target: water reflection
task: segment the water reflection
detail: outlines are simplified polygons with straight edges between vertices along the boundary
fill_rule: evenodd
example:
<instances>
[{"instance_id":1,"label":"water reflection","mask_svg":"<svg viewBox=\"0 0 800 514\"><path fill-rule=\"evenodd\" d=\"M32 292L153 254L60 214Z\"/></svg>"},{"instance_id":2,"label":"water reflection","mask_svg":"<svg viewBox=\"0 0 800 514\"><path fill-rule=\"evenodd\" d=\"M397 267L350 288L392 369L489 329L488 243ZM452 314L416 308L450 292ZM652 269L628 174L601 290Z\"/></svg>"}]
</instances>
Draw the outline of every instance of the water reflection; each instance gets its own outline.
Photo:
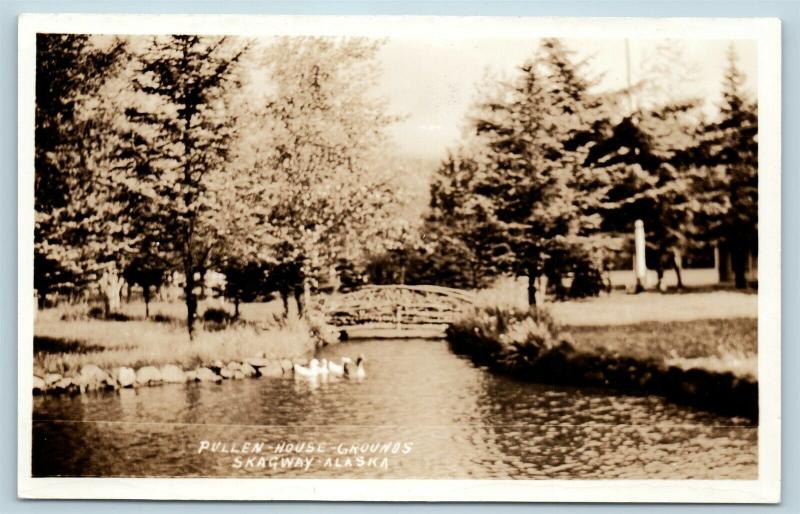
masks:
<instances>
[{"instance_id":1,"label":"water reflection","mask_svg":"<svg viewBox=\"0 0 800 514\"><path fill-rule=\"evenodd\" d=\"M71 397L35 397L33 468L35 475L122 476L234 476L492 478L755 478L757 471L757 429L740 419L717 416L668 403L656 397L640 397L520 382L476 368L467 360L453 355L442 341L409 340L352 342L328 348L318 357L336 360L364 353L369 377L361 383L334 377L312 383L290 379L258 379L184 385L173 385ZM264 467L255 458L252 466L237 466L237 454L197 452L202 440L230 443L263 442ZM410 442L411 452L376 454L389 460L386 466L357 466L356 458L374 455L360 452L361 445ZM311 455L315 460L308 470L280 465L280 457ZM278 452L279 445L307 442L325 447L312 453Z\"/></svg>"}]
</instances>

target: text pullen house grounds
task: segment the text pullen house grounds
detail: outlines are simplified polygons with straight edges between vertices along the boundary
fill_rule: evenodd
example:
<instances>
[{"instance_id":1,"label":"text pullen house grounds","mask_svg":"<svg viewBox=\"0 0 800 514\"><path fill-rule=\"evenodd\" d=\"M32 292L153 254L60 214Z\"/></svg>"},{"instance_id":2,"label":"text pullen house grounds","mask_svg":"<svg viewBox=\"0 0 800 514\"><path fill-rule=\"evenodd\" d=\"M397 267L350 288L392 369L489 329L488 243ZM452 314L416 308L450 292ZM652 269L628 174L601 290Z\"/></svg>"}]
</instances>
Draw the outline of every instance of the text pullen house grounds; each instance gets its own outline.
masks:
<instances>
[{"instance_id":1,"label":"text pullen house grounds","mask_svg":"<svg viewBox=\"0 0 800 514\"><path fill-rule=\"evenodd\" d=\"M351 17L320 37L322 19L199 17L192 31L184 17L152 17L135 31L125 18L34 16L21 21L21 106L29 99L30 114L19 125L32 153L21 153L20 250L33 269L20 272L20 310L33 328L20 329L21 492L23 496L282 499L378 499L348 479L384 479L373 492L389 499L695 501L777 501L778 376L765 377L758 368L774 364L779 345L777 293L779 202L777 83L758 79L777 70L776 24L765 21L583 20L582 32L534 19L407 19L398 24ZM540 488L566 480L602 481L608 494L576 488L558 498ZM237 478L238 490L195 488L186 478ZM100 476L141 482L138 492L91 484ZM413 494L393 479L420 479L421 488ZM660 26L663 37L644 37L647 23ZM464 480L463 495L439 486ZM67 491L63 477L86 478Z\"/></svg>"}]
</instances>

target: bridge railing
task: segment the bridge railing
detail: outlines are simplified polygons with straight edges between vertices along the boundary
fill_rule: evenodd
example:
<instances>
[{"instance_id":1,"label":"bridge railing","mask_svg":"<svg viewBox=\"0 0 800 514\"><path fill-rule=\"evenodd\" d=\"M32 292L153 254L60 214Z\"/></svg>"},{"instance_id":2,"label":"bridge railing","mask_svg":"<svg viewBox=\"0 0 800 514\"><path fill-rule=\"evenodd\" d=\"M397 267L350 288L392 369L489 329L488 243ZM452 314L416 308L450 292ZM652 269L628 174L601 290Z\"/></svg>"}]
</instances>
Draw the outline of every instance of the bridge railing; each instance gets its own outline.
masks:
<instances>
[{"instance_id":1,"label":"bridge railing","mask_svg":"<svg viewBox=\"0 0 800 514\"><path fill-rule=\"evenodd\" d=\"M358 289L356 292L361 291L399 290L412 291L422 293L430 293L439 295L452 297L468 303L474 303L476 297L475 293L459 289L432 285L367 285Z\"/></svg>"},{"instance_id":2,"label":"bridge railing","mask_svg":"<svg viewBox=\"0 0 800 514\"><path fill-rule=\"evenodd\" d=\"M379 285L369 285L352 292L344 294L332 300L328 307L327 317L330 324L337 326L345 326L393 323L397 325L445 325L450 323L469 306L473 304L475 297L471 292L437 286Z\"/></svg>"},{"instance_id":3,"label":"bridge railing","mask_svg":"<svg viewBox=\"0 0 800 514\"><path fill-rule=\"evenodd\" d=\"M448 324L452 322L456 316L456 313L437 313L423 314L411 312L398 311L394 314L375 315L371 313L367 315L349 314L329 316L329 323L335 326L344 326L374 323L416 324Z\"/></svg>"}]
</instances>

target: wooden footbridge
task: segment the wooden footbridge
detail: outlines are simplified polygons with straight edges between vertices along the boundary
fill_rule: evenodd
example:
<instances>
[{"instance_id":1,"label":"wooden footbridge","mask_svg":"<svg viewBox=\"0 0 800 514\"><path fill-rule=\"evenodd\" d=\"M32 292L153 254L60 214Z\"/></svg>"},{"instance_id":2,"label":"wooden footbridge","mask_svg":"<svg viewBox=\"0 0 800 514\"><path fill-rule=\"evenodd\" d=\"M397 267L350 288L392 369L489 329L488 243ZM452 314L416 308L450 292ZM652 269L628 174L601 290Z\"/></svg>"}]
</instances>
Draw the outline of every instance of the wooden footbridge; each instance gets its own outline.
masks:
<instances>
[{"instance_id":1,"label":"wooden footbridge","mask_svg":"<svg viewBox=\"0 0 800 514\"><path fill-rule=\"evenodd\" d=\"M350 293L334 295L327 307L327 323L338 330L341 338L429 338L444 337L447 326L474 304L474 295L468 291L438 286L375 285L363 287Z\"/></svg>"}]
</instances>

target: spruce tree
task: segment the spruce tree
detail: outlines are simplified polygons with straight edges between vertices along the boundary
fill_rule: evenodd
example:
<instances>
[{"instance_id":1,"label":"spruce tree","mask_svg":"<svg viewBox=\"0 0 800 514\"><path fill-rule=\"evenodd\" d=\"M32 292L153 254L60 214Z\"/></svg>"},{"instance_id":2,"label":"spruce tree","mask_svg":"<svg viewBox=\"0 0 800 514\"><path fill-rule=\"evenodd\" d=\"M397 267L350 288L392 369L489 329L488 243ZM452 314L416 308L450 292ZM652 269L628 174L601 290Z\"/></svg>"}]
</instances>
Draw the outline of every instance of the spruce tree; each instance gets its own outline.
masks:
<instances>
[{"instance_id":1,"label":"spruce tree","mask_svg":"<svg viewBox=\"0 0 800 514\"><path fill-rule=\"evenodd\" d=\"M680 264L682 254L696 242L697 229L694 220L693 178L687 163L687 151L694 143L696 104L692 101L682 101L636 112L610 127L607 135L592 148L586 164L607 181L608 189L601 210L603 217L602 230L628 239L630 246L633 227L637 219L644 220L649 267L656 269L660 286L665 268L670 267L676 271L678 286L683 287Z\"/></svg>"},{"instance_id":2,"label":"spruce tree","mask_svg":"<svg viewBox=\"0 0 800 514\"><path fill-rule=\"evenodd\" d=\"M695 190L699 209L698 220L707 236L729 251L736 287L743 288L747 287L746 273L748 255L758 246L758 119L757 104L747 96L743 90L744 77L737 65L737 57L732 46L728 53L728 64L723 80L722 100L718 119L703 124L697 145L689 155L695 165Z\"/></svg>"},{"instance_id":3,"label":"spruce tree","mask_svg":"<svg viewBox=\"0 0 800 514\"><path fill-rule=\"evenodd\" d=\"M513 256L500 224L494 215L492 206L484 197L474 194L475 179L478 168L477 162L467 155L468 151L463 149L442 162L433 177L431 184L431 198L422 233L428 246L423 257L428 279L424 282L473 289L488 285L497 275L512 270Z\"/></svg>"},{"instance_id":4,"label":"spruce tree","mask_svg":"<svg viewBox=\"0 0 800 514\"><path fill-rule=\"evenodd\" d=\"M576 264L593 260L593 252L607 243L598 231L600 223L599 207L606 190L584 165L595 126L606 116L601 99L588 91L592 83L583 76L580 64L573 63L570 53L557 39L543 40L538 56L520 67L520 73L505 99L484 105L484 116L475 120L476 131L485 143L485 150L479 158L480 169L472 189L496 220L514 257L512 272L529 277L528 301L535 305L538 280L545 275L559 286L562 275L575 270Z\"/></svg>"}]
</instances>

